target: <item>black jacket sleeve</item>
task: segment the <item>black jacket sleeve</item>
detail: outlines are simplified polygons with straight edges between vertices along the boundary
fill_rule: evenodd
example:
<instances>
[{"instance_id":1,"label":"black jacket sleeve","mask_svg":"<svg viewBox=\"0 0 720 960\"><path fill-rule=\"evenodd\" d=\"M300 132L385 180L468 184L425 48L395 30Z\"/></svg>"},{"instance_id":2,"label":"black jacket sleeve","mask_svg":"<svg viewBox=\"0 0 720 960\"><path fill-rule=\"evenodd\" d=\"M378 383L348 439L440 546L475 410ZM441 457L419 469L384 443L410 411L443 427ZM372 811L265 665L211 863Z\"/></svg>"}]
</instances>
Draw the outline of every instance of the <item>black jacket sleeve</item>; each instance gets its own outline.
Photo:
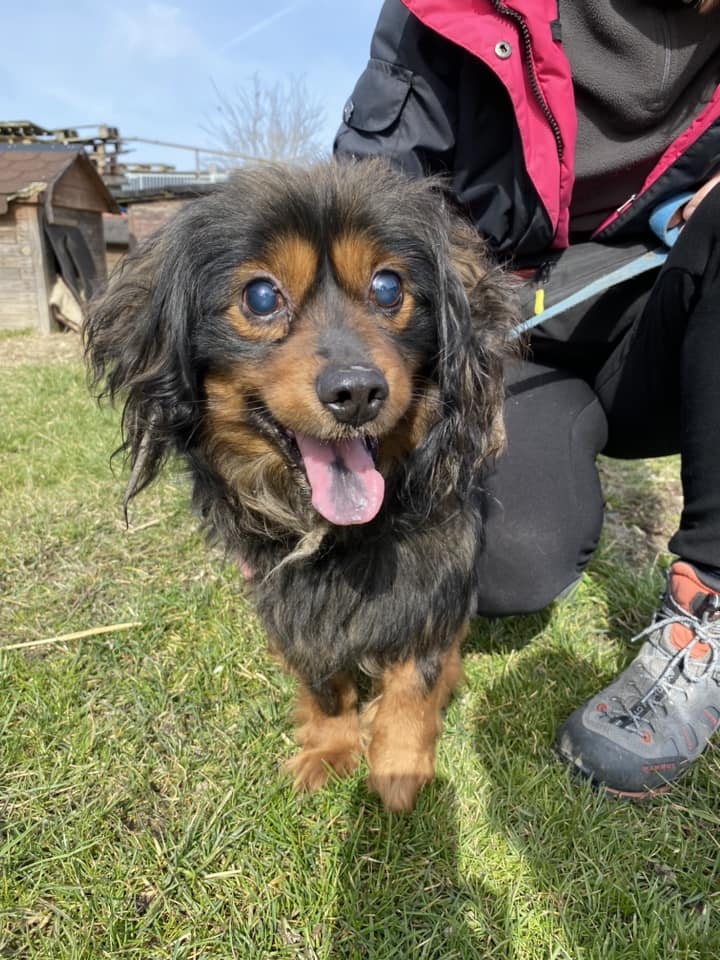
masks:
<instances>
[{"instance_id":1,"label":"black jacket sleeve","mask_svg":"<svg viewBox=\"0 0 720 960\"><path fill-rule=\"evenodd\" d=\"M444 174L458 203L500 258L530 258L547 248L552 238L551 226L525 171L521 142L509 96L496 76L472 55L424 26L397 0L385 0L372 40L370 59L345 106L343 119L333 147L338 158L386 155L411 175Z\"/></svg>"},{"instance_id":2,"label":"black jacket sleeve","mask_svg":"<svg viewBox=\"0 0 720 960\"><path fill-rule=\"evenodd\" d=\"M450 170L453 158L457 77L447 47L451 45L430 33L398 0L387 0L383 7L372 41L370 59L344 109L343 122L335 142L335 152L339 155L367 156L379 153L390 156L411 175Z\"/></svg>"}]
</instances>

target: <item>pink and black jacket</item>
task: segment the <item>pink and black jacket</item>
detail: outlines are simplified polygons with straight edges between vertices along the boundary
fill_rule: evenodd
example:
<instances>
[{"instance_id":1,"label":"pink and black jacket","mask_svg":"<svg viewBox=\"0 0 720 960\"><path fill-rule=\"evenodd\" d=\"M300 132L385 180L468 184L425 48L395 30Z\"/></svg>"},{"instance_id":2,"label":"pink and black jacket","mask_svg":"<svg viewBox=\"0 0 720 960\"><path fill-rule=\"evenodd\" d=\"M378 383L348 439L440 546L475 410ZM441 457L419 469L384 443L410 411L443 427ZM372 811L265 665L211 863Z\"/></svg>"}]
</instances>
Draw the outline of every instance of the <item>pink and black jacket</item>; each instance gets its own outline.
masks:
<instances>
[{"instance_id":1,"label":"pink and black jacket","mask_svg":"<svg viewBox=\"0 0 720 960\"><path fill-rule=\"evenodd\" d=\"M448 176L454 195L498 255L519 263L540 260L545 252L567 247L576 123L570 66L562 48L557 0L386 0L372 40L371 58L346 105L334 151L340 156L388 155L411 174L443 173ZM648 213L662 200L701 184L720 164L720 87L688 127L665 151L639 191L600 227L594 240L642 239L647 230Z\"/></svg>"}]
</instances>

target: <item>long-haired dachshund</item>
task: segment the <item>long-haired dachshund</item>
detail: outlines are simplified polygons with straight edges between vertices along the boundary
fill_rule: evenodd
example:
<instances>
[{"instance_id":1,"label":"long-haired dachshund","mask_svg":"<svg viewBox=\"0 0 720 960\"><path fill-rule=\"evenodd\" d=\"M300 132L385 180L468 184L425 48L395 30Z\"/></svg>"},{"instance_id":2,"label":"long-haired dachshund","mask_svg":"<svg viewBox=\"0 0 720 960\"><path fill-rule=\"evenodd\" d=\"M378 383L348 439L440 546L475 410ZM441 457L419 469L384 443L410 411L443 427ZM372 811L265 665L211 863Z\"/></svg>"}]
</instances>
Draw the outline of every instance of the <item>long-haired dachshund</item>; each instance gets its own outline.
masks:
<instances>
[{"instance_id":1,"label":"long-haired dachshund","mask_svg":"<svg viewBox=\"0 0 720 960\"><path fill-rule=\"evenodd\" d=\"M500 271L489 267L482 242L452 211L436 182L408 179L379 160L340 165L330 162L306 168L264 164L241 169L223 189L192 203L128 258L91 311L84 334L94 382L104 395L124 397L123 437L132 466L126 501L151 481L169 453L179 454L190 470L194 507L208 532L225 545L250 583L270 644L299 682L297 736L301 749L288 764L298 789L317 789L332 775L348 775L365 755L370 784L391 811L412 808L419 788L432 779L442 711L462 672L459 648L473 610L474 564L481 536L481 502L477 488L479 467L501 447L502 365L514 310Z\"/></svg>"}]
</instances>

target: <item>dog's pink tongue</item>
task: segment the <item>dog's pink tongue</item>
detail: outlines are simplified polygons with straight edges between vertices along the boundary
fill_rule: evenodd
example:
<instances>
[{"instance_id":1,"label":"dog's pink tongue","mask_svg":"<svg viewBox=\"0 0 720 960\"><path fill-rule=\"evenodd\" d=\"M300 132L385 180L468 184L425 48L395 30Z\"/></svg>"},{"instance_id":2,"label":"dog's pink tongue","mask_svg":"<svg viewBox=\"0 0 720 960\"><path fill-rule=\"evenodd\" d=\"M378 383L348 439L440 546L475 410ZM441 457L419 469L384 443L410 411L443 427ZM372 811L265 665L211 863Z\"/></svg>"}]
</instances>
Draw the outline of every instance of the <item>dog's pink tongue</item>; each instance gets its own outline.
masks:
<instances>
[{"instance_id":1,"label":"dog's pink tongue","mask_svg":"<svg viewBox=\"0 0 720 960\"><path fill-rule=\"evenodd\" d=\"M325 443L306 435L296 434L295 438L302 456L306 472L312 491L312 505L325 519L336 525L364 524L373 519L379 511L384 495L384 479L374 466L373 460L363 441L359 439L344 440L333 443Z\"/></svg>"}]
</instances>

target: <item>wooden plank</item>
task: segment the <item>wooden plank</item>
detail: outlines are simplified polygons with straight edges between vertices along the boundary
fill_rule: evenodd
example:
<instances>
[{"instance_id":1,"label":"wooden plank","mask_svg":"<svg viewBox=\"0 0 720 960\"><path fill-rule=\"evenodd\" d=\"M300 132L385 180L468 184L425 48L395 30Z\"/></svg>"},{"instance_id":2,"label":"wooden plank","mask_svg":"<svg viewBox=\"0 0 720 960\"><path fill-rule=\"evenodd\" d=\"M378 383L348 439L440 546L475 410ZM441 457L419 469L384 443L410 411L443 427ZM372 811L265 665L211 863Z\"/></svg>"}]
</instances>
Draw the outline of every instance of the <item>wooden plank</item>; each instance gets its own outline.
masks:
<instances>
[{"instance_id":1,"label":"wooden plank","mask_svg":"<svg viewBox=\"0 0 720 960\"><path fill-rule=\"evenodd\" d=\"M0 306L0 330L6 331L23 329L34 328L36 319L36 306L32 291L26 288L10 296L3 296Z\"/></svg>"},{"instance_id":2,"label":"wooden plank","mask_svg":"<svg viewBox=\"0 0 720 960\"><path fill-rule=\"evenodd\" d=\"M61 177L54 187L52 196L53 208L61 207L73 210L103 212L107 210L107 204L97 188L87 174L76 162Z\"/></svg>"},{"instance_id":3,"label":"wooden plank","mask_svg":"<svg viewBox=\"0 0 720 960\"><path fill-rule=\"evenodd\" d=\"M49 301L50 292L54 278L54 270L51 271L48 251L43 229L44 213L41 207L31 209L35 214L35 242L32 247L37 305L37 328L42 333L52 333L59 329L57 324L54 320Z\"/></svg>"},{"instance_id":4,"label":"wooden plank","mask_svg":"<svg viewBox=\"0 0 720 960\"><path fill-rule=\"evenodd\" d=\"M136 244L150 236L170 219L184 206L190 201L185 198L157 201L150 201L130 205L128 211L128 223L131 248Z\"/></svg>"},{"instance_id":5,"label":"wooden plank","mask_svg":"<svg viewBox=\"0 0 720 960\"><path fill-rule=\"evenodd\" d=\"M30 302L34 302L35 295L32 283L30 277L30 283L26 276L17 272L6 272L0 271L0 282L2 285L2 294L3 300L7 300L9 296L16 298L22 295L27 298Z\"/></svg>"},{"instance_id":6,"label":"wooden plank","mask_svg":"<svg viewBox=\"0 0 720 960\"><path fill-rule=\"evenodd\" d=\"M38 314L35 266L32 254L33 240L33 223L37 208L13 204L8 213L2 217L1 227L3 243L0 249L0 318L0 329L5 330L25 329L37 327Z\"/></svg>"},{"instance_id":7,"label":"wooden plank","mask_svg":"<svg viewBox=\"0 0 720 960\"><path fill-rule=\"evenodd\" d=\"M29 247L29 257L32 269L29 286L34 295L34 303L33 316L26 318L25 326L31 325L41 332L49 333L56 328L53 321L48 300L49 294L47 259L42 223L43 212L41 207L22 204L14 205L16 217L16 228L21 251Z\"/></svg>"},{"instance_id":8,"label":"wooden plank","mask_svg":"<svg viewBox=\"0 0 720 960\"><path fill-rule=\"evenodd\" d=\"M0 221L0 246L15 246L17 243L17 239L14 222L12 223L5 223L8 217L3 217Z\"/></svg>"},{"instance_id":9,"label":"wooden plank","mask_svg":"<svg viewBox=\"0 0 720 960\"><path fill-rule=\"evenodd\" d=\"M17 272L26 268L32 269L32 258L29 250L25 253L21 252L16 246L12 248L8 247L8 254L0 249L0 270L13 271Z\"/></svg>"}]
</instances>

